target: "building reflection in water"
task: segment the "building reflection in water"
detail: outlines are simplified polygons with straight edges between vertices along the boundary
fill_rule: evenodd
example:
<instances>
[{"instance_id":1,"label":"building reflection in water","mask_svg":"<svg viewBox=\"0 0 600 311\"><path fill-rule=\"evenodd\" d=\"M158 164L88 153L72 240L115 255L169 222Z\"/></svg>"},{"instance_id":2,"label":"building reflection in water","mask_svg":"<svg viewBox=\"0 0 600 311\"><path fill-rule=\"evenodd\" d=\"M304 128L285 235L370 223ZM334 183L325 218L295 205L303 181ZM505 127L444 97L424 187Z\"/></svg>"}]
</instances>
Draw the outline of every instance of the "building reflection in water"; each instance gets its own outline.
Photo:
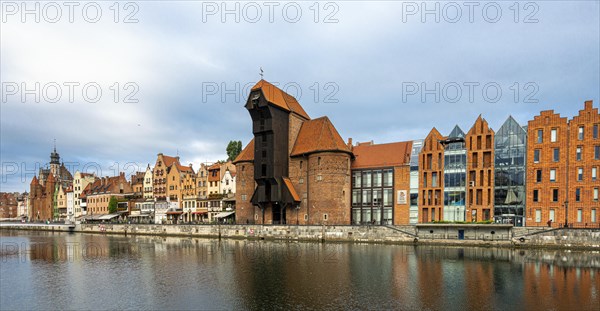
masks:
<instances>
[{"instance_id":1,"label":"building reflection in water","mask_svg":"<svg viewBox=\"0 0 600 311\"><path fill-rule=\"evenodd\" d=\"M257 241L138 236L113 236L105 235L2 231L1 270L2 276L0 309L38 309L51 306L73 309L83 309L99 306L112 309L132 308L171 309L264 309L278 308L293 309L482 309L558 309L597 310L600 303L600 254L592 252L415 246Z\"/></svg>"}]
</instances>

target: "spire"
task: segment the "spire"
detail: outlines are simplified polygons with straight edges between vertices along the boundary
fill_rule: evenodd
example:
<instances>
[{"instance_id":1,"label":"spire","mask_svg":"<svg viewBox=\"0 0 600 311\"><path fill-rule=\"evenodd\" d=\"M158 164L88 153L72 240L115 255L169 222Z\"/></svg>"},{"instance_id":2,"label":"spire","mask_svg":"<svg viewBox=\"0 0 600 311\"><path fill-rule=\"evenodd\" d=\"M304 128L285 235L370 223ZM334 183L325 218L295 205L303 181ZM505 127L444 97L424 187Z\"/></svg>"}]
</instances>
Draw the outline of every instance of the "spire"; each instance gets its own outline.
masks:
<instances>
[{"instance_id":1,"label":"spire","mask_svg":"<svg viewBox=\"0 0 600 311\"><path fill-rule=\"evenodd\" d=\"M56 150L56 139L54 139L54 147L53 151L50 156L51 159L50 164L60 164L60 157Z\"/></svg>"}]
</instances>

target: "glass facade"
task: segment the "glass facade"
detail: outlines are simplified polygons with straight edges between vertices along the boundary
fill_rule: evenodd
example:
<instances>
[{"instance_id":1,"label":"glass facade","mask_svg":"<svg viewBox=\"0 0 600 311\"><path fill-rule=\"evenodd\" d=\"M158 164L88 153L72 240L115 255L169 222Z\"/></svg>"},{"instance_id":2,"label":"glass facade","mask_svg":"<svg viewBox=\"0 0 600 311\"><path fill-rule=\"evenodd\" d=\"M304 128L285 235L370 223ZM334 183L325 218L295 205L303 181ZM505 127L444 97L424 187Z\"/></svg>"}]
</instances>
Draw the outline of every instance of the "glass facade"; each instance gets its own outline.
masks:
<instances>
[{"instance_id":1,"label":"glass facade","mask_svg":"<svg viewBox=\"0 0 600 311\"><path fill-rule=\"evenodd\" d=\"M385 168L381 169L352 170L352 224L363 225L371 224L375 225L386 224L393 225L393 205L394 201L393 192L393 168Z\"/></svg>"},{"instance_id":2,"label":"glass facade","mask_svg":"<svg viewBox=\"0 0 600 311\"><path fill-rule=\"evenodd\" d=\"M419 155L423 146L423 140L414 140L412 146L410 162L410 216L409 220L410 224L418 224L419 212L418 204L419 196Z\"/></svg>"},{"instance_id":3,"label":"glass facade","mask_svg":"<svg viewBox=\"0 0 600 311\"><path fill-rule=\"evenodd\" d=\"M500 223L511 223L517 226L525 226L526 171L527 131L522 127L511 117L509 117L495 135L495 188L494 217L495 222Z\"/></svg>"},{"instance_id":4,"label":"glass facade","mask_svg":"<svg viewBox=\"0 0 600 311\"><path fill-rule=\"evenodd\" d=\"M448 137L448 140L444 143L445 147L444 154L444 211L443 220L450 221L465 221L466 201L466 178L467 162L465 139L465 134L457 124Z\"/></svg>"}]
</instances>

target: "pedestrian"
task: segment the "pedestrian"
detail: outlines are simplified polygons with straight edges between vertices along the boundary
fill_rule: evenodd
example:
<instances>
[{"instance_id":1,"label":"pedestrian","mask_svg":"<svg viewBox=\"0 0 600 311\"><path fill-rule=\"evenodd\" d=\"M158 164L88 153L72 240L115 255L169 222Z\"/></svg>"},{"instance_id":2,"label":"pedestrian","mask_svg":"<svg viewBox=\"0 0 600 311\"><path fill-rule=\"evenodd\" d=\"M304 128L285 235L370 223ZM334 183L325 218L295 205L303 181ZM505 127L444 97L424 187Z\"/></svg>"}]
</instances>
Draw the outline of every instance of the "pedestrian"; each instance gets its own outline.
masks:
<instances>
[{"instance_id":1,"label":"pedestrian","mask_svg":"<svg viewBox=\"0 0 600 311\"><path fill-rule=\"evenodd\" d=\"M552 226L552 219L549 219L547 223L549 228L550 227Z\"/></svg>"}]
</instances>

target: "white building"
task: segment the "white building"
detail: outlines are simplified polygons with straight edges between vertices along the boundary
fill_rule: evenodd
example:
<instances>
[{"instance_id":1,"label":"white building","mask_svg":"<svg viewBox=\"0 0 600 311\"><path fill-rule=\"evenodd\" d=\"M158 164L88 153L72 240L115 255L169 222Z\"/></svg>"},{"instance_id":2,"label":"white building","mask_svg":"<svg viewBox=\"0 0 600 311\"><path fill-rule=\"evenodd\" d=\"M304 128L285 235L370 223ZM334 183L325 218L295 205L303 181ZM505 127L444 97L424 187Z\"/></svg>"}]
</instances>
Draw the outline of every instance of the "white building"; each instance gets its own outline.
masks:
<instances>
[{"instance_id":1,"label":"white building","mask_svg":"<svg viewBox=\"0 0 600 311\"><path fill-rule=\"evenodd\" d=\"M225 170L225 171L221 180L221 186L222 194L226 196L229 194L235 194L236 186L236 176L235 172L232 173L229 169Z\"/></svg>"},{"instance_id":2,"label":"white building","mask_svg":"<svg viewBox=\"0 0 600 311\"><path fill-rule=\"evenodd\" d=\"M77 171L74 176L73 182L74 204L74 212L73 210L74 217L78 217L82 215L86 215L86 211L84 207L81 206L80 196L83 191L87 186L89 184L94 182L98 178L94 174L86 173L82 173L79 171Z\"/></svg>"},{"instance_id":3,"label":"white building","mask_svg":"<svg viewBox=\"0 0 600 311\"><path fill-rule=\"evenodd\" d=\"M153 191L153 171L148 164L145 174L144 178L143 187L143 195L144 199L152 199L154 198Z\"/></svg>"},{"instance_id":4,"label":"white building","mask_svg":"<svg viewBox=\"0 0 600 311\"><path fill-rule=\"evenodd\" d=\"M66 197L67 215L67 219L72 222L75 220L74 192L72 189L68 189L66 193Z\"/></svg>"}]
</instances>

